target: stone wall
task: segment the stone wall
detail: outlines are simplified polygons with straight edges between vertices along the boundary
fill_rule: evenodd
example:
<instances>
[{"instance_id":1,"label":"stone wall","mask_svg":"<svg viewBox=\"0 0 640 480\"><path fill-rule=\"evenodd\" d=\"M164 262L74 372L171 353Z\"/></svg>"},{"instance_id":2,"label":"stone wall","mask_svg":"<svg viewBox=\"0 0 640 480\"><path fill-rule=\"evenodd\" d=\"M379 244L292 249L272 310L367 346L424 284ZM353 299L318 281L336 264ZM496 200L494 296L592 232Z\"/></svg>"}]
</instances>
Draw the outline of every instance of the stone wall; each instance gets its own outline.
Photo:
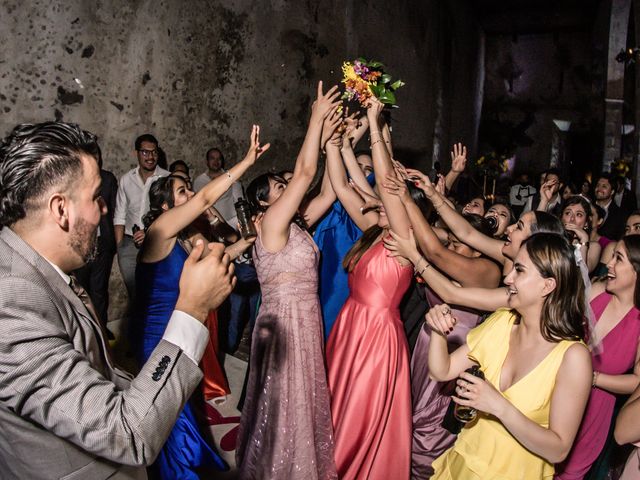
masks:
<instances>
[{"instance_id":1,"label":"stone wall","mask_svg":"<svg viewBox=\"0 0 640 480\"><path fill-rule=\"evenodd\" d=\"M361 55L383 60L392 74L408 84L399 92L400 109L393 112L396 146L416 163L427 168L433 157L447 159L450 141L463 140L473 148L478 118L472 112L479 109L480 35L466 1L439 2L435 0L386 2L380 1L194 0L187 2L176 0L70 0L66 2L37 0L0 0L0 134L4 135L17 123L59 119L76 122L100 136L106 166L119 176L134 165L133 140L141 133L150 132L157 136L170 161L183 158L198 173L204 169L204 152L211 146L220 146L232 164L245 152L251 123L261 124L263 141L272 141L272 150L246 178L267 170L291 167L303 137L316 82L321 78L329 85L340 80L340 62Z\"/></svg>"}]
</instances>

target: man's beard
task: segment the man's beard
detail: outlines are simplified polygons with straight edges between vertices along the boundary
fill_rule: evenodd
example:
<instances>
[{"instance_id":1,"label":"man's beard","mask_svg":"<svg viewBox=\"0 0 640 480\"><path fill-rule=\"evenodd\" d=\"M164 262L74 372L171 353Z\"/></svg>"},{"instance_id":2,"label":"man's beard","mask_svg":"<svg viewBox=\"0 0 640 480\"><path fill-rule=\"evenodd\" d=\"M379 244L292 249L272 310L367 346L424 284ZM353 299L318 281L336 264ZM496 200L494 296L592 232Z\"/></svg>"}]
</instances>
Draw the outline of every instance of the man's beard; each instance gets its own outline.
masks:
<instances>
[{"instance_id":1,"label":"man's beard","mask_svg":"<svg viewBox=\"0 0 640 480\"><path fill-rule=\"evenodd\" d=\"M97 256L98 251L97 232L97 227L90 226L92 225L83 219L78 219L78 221L71 232L70 238L68 242L73 251L79 255L84 263L84 265L94 260Z\"/></svg>"}]
</instances>

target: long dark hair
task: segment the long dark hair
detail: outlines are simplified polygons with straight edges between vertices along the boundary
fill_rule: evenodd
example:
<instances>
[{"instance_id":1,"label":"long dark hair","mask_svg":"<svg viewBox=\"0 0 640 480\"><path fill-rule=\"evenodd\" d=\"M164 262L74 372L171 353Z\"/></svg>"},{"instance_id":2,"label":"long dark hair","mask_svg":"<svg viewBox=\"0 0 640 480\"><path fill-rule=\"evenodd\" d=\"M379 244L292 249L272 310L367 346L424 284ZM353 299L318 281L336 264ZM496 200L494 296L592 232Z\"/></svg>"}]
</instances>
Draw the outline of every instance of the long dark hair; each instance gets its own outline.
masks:
<instances>
[{"instance_id":1,"label":"long dark hair","mask_svg":"<svg viewBox=\"0 0 640 480\"><path fill-rule=\"evenodd\" d=\"M565 231L561 221L552 214L542 211L534 210L535 222L531 224L530 229L532 235L536 233L552 233L566 237Z\"/></svg>"},{"instance_id":2,"label":"long dark hair","mask_svg":"<svg viewBox=\"0 0 640 480\"><path fill-rule=\"evenodd\" d=\"M543 278L553 278L556 283L555 289L545 297L542 309L540 330L544 339L551 342L557 342L563 340L585 340L585 286L574 256L574 251L565 236L552 233L535 233L522 243L533 264Z\"/></svg>"},{"instance_id":3,"label":"long dark hair","mask_svg":"<svg viewBox=\"0 0 640 480\"><path fill-rule=\"evenodd\" d=\"M361 237L356 242L345 256L343 260L343 267L347 272L351 272L355 267L360 259L364 254L373 244L378 237L382 232L383 228L375 224L365 231ZM428 219L433 210L433 206L422 190L416 187L410 181L404 181L413 200L419 208L425 219Z\"/></svg>"},{"instance_id":4,"label":"long dark hair","mask_svg":"<svg viewBox=\"0 0 640 480\"><path fill-rule=\"evenodd\" d=\"M277 174L269 173L264 174L260 175L250 182L246 190L246 197L252 208L255 213L264 212L269 208L261 204L261 202L267 202L269 194L271 188L269 180L273 180L286 186L287 182ZM306 231L308 227L304 219L299 213L296 213L292 220L300 227Z\"/></svg>"},{"instance_id":5,"label":"long dark hair","mask_svg":"<svg viewBox=\"0 0 640 480\"><path fill-rule=\"evenodd\" d=\"M581 205L583 208L587 217L587 220L585 224L584 230L590 233L592 226L592 216L591 203L581 195L573 195L562 202L560 210L560 216L564 215L564 210L568 207L572 205Z\"/></svg>"},{"instance_id":6,"label":"long dark hair","mask_svg":"<svg viewBox=\"0 0 640 480\"><path fill-rule=\"evenodd\" d=\"M156 179L151 185L149 192L149 210L143 217L143 223L145 230L149 228L152 223L164 212L163 205L166 204L169 209L174 207L174 196L173 192L174 184L177 179L185 181L182 177L171 175Z\"/></svg>"},{"instance_id":7,"label":"long dark hair","mask_svg":"<svg viewBox=\"0 0 640 480\"><path fill-rule=\"evenodd\" d=\"M637 276L634 291L634 305L636 308L640 308L640 235L628 235L623 237L620 241L623 245L627 253L627 256Z\"/></svg>"}]
</instances>

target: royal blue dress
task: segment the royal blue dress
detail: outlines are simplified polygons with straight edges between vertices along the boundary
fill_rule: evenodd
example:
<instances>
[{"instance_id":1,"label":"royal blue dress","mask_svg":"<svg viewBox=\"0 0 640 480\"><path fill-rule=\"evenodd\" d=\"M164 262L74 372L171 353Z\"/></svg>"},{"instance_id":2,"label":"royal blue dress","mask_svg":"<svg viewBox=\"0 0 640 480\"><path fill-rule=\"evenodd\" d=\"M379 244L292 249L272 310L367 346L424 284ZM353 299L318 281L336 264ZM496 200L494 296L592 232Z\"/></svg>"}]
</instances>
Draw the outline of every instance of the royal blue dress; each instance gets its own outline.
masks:
<instances>
[{"instance_id":1,"label":"royal blue dress","mask_svg":"<svg viewBox=\"0 0 640 480\"><path fill-rule=\"evenodd\" d=\"M147 360L161 339L176 304L179 292L179 280L187 254L177 240L175 246L167 257L156 263L137 263L136 272L136 321L140 322L138 330L137 354L142 363ZM200 467L213 467L223 471L229 469L224 461L207 443L200 433L190 400L186 404L159 455L154 465L163 480L183 479L200 480L194 469Z\"/></svg>"},{"instance_id":2,"label":"royal blue dress","mask_svg":"<svg viewBox=\"0 0 640 480\"><path fill-rule=\"evenodd\" d=\"M362 234L362 232L352 220L340 202L336 200L329 211L316 227L313 238L321 253L319 268L319 295L324 325L324 335L326 340L337 317L349 294L348 279L348 274L342 266L342 261L347 253Z\"/></svg>"}]
</instances>

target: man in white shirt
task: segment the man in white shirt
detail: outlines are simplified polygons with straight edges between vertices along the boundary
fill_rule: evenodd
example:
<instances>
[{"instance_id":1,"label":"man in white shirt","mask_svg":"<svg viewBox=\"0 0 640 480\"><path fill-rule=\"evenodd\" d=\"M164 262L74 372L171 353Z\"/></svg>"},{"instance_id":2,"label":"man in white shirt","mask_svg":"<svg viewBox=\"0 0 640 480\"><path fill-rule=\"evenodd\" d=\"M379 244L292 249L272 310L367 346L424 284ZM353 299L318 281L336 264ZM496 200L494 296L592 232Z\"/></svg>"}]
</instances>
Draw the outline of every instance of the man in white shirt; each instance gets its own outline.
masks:
<instances>
[{"instance_id":1,"label":"man in white shirt","mask_svg":"<svg viewBox=\"0 0 640 480\"><path fill-rule=\"evenodd\" d=\"M196 177L193 183L194 192L198 192L210 181L227 172L224 169L224 157L222 153L219 149L214 147L207 151L206 156L207 171ZM219 199L214 205L216 209L223 217L228 224L234 228L237 228L237 217L235 209L235 203L238 199L243 197L243 192L242 185L236 181L232 185Z\"/></svg>"},{"instance_id":2,"label":"man in white shirt","mask_svg":"<svg viewBox=\"0 0 640 480\"><path fill-rule=\"evenodd\" d=\"M31 479L77 478L146 479L145 465L151 465L165 442L183 406L203 377L198 365L209 339L209 331L203 324L210 309L216 309L234 286L232 265L221 244L209 244L210 254L198 261L206 245L198 243L185 263L180 282L180 295L164 335L135 379L112 363L109 346L91 302L69 274L96 255L97 227L107 208L99 193L101 180L95 156L97 146L95 136L74 125L57 122L19 125L0 145L0 183L3 187L0 205L0 417L0 461L2 478Z\"/></svg>"},{"instance_id":3,"label":"man in white shirt","mask_svg":"<svg viewBox=\"0 0 640 480\"><path fill-rule=\"evenodd\" d=\"M138 249L144 239L144 226L141 218L148 210L149 203L148 196L150 186L156 179L168 175L168 171L157 166L158 154L158 142L152 134L145 134L138 137L135 142L135 153L139 165L122 176L119 182L114 215L114 230L117 248L119 267L131 301L135 293L135 271Z\"/></svg>"}]
</instances>

